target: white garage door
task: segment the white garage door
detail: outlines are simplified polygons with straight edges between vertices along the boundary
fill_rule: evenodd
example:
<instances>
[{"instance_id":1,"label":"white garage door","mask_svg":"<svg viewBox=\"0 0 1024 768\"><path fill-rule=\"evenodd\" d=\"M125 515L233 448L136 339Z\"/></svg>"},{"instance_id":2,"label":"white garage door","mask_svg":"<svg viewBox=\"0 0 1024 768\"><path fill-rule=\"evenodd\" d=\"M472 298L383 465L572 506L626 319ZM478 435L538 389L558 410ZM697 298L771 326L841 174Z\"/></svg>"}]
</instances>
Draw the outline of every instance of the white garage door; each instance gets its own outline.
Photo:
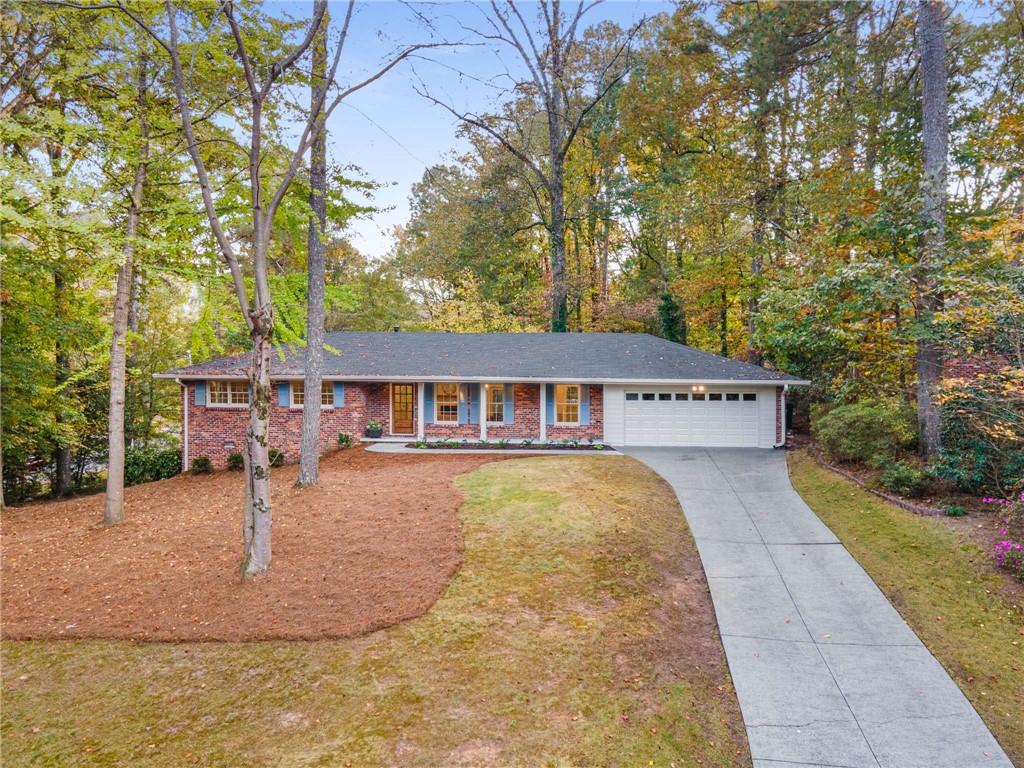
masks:
<instances>
[{"instance_id":1,"label":"white garage door","mask_svg":"<svg viewBox=\"0 0 1024 768\"><path fill-rule=\"evenodd\" d=\"M718 389L709 387L705 392L695 392L684 389L627 388L625 392L624 433L625 445L675 446L757 447L759 435L758 398L766 396L752 389Z\"/></svg>"}]
</instances>

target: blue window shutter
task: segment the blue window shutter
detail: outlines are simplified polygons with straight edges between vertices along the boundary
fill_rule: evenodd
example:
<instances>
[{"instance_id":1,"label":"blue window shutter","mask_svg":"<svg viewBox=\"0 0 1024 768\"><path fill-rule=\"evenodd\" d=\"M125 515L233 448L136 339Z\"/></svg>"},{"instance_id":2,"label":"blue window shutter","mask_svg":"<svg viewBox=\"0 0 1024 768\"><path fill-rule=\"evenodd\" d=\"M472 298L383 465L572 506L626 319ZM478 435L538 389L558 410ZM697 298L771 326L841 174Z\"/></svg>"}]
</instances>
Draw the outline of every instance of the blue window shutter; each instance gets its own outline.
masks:
<instances>
[{"instance_id":1,"label":"blue window shutter","mask_svg":"<svg viewBox=\"0 0 1024 768\"><path fill-rule=\"evenodd\" d=\"M579 413L580 425L585 426L590 425L590 400L589 385L581 385L580 390L580 404Z\"/></svg>"},{"instance_id":2,"label":"blue window shutter","mask_svg":"<svg viewBox=\"0 0 1024 768\"><path fill-rule=\"evenodd\" d=\"M555 419L555 413L554 392L555 388L554 384L546 384L546 406L545 423L549 425L554 423Z\"/></svg>"},{"instance_id":3,"label":"blue window shutter","mask_svg":"<svg viewBox=\"0 0 1024 768\"><path fill-rule=\"evenodd\" d=\"M464 424L468 423L468 385L460 384L458 387L458 424Z\"/></svg>"},{"instance_id":4,"label":"blue window shutter","mask_svg":"<svg viewBox=\"0 0 1024 768\"><path fill-rule=\"evenodd\" d=\"M336 382L333 383L334 401L334 408L343 408L345 405L345 386L343 382Z\"/></svg>"},{"instance_id":5,"label":"blue window shutter","mask_svg":"<svg viewBox=\"0 0 1024 768\"><path fill-rule=\"evenodd\" d=\"M480 423L480 385L472 382L468 387L470 395L470 414L469 423L474 424Z\"/></svg>"},{"instance_id":6,"label":"blue window shutter","mask_svg":"<svg viewBox=\"0 0 1024 768\"><path fill-rule=\"evenodd\" d=\"M510 384L504 384L504 405L503 422L506 424L510 424L514 422L514 385Z\"/></svg>"},{"instance_id":7,"label":"blue window shutter","mask_svg":"<svg viewBox=\"0 0 1024 768\"><path fill-rule=\"evenodd\" d=\"M278 405L284 407L290 406L290 384L286 381L278 381Z\"/></svg>"},{"instance_id":8,"label":"blue window shutter","mask_svg":"<svg viewBox=\"0 0 1024 768\"><path fill-rule=\"evenodd\" d=\"M423 424L434 423L434 383L427 383L422 386L424 386L424 405Z\"/></svg>"},{"instance_id":9,"label":"blue window shutter","mask_svg":"<svg viewBox=\"0 0 1024 768\"><path fill-rule=\"evenodd\" d=\"M195 381L195 405L200 406L206 406L206 381Z\"/></svg>"}]
</instances>

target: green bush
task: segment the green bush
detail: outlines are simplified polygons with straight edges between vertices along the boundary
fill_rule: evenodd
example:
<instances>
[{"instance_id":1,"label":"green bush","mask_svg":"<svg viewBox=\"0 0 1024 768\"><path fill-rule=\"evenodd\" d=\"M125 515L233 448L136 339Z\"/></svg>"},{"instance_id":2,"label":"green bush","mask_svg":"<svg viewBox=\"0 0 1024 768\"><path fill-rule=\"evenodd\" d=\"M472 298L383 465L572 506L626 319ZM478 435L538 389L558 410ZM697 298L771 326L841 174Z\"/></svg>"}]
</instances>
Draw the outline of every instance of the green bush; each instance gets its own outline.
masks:
<instances>
[{"instance_id":1,"label":"green bush","mask_svg":"<svg viewBox=\"0 0 1024 768\"><path fill-rule=\"evenodd\" d=\"M951 517L962 517L968 515L966 508L961 505L955 504L948 504L943 509L945 515Z\"/></svg>"},{"instance_id":2,"label":"green bush","mask_svg":"<svg viewBox=\"0 0 1024 768\"><path fill-rule=\"evenodd\" d=\"M213 469L211 459L207 456L196 456L192 461L191 470L193 474L206 474L211 473Z\"/></svg>"},{"instance_id":3,"label":"green bush","mask_svg":"<svg viewBox=\"0 0 1024 768\"><path fill-rule=\"evenodd\" d=\"M353 438L351 434L346 432L338 432L337 443L339 449L345 449L350 447L353 443Z\"/></svg>"},{"instance_id":4,"label":"green bush","mask_svg":"<svg viewBox=\"0 0 1024 768\"><path fill-rule=\"evenodd\" d=\"M878 404L856 403L837 407L822 413L822 409L816 408L813 412L812 432L825 452L831 459L844 462L858 462L876 465L888 457L893 457L913 446L917 437L912 414L907 408Z\"/></svg>"},{"instance_id":5,"label":"green bush","mask_svg":"<svg viewBox=\"0 0 1024 768\"><path fill-rule=\"evenodd\" d=\"M881 484L888 490L901 495L913 498L918 498L926 495L929 485L929 478L927 473L922 469L901 461L896 461L886 467L882 472L880 478Z\"/></svg>"},{"instance_id":6,"label":"green bush","mask_svg":"<svg viewBox=\"0 0 1024 768\"><path fill-rule=\"evenodd\" d=\"M227 469L236 471L244 469L244 458L242 454L237 452L229 454L227 461Z\"/></svg>"},{"instance_id":7,"label":"green bush","mask_svg":"<svg viewBox=\"0 0 1024 768\"><path fill-rule=\"evenodd\" d=\"M172 477L180 473L181 469L181 454L177 448L164 449L150 448L128 448L125 455L125 485L132 485Z\"/></svg>"},{"instance_id":8,"label":"green bush","mask_svg":"<svg viewBox=\"0 0 1024 768\"><path fill-rule=\"evenodd\" d=\"M270 467L280 467L284 465L286 456L284 452L279 449L271 447L268 453Z\"/></svg>"}]
</instances>

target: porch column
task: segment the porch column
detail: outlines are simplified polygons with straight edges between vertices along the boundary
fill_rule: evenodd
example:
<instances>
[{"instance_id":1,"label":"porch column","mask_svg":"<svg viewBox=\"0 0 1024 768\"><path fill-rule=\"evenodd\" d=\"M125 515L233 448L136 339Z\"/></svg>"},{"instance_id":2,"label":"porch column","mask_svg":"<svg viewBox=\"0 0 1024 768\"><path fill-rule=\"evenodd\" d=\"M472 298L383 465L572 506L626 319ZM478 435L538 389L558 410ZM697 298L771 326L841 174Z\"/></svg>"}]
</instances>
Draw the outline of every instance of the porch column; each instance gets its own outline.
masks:
<instances>
[{"instance_id":1,"label":"porch column","mask_svg":"<svg viewBox=\"0 0 1024 768\"><path fill-rule=\"evenodd\" d=\"M484 382L479 382L480 396L480 406L479 410L480 426L480 441L487 441L487 405L488 401L487 386Z\"/></svg>"},{"instance_id":2,"label":"porch column","mask_svg":"<svg viewBox=\"0 0 1024 768\"><path fill-rule=\"evenodd\" d=\"M540 397L539 402L540 406L539 415L539 442L546 442L546 383L539 383L539 390Z\"/></svg>"},{"instance_id":3,"label":"porch column","mask_svg":"<svg viewBox=\"0 0 1024 768\"><path fill-rule=\"evenodd\" d=\"M424 410L424 386L423 382L418 382L416 386L417 390L417 440L423 441L425 433L424 428L425 417Z\"/></svg>"}]
</instances>

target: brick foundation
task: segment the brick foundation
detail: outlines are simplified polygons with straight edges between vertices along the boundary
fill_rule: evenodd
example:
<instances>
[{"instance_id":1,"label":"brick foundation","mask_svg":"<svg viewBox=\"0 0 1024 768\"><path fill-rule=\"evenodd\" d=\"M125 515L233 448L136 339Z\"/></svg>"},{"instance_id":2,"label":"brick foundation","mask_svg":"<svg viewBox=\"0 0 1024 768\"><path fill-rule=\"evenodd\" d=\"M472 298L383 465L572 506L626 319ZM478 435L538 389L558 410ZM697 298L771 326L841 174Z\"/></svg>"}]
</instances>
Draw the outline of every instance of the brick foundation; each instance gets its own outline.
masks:
<instances>
[{"instance_id":1,"label":"brick foundation","mask_svg":"<svg viewBox=\"0 0 1024 768\"><path fill-rule=\"evenodd\" d=\"M197 456L208 456L216 469L225 468L230 453L243 452L248 415L248 407L234 408L195 405L195 381L186 384L188 403L188 454L190 463ZM320 443L322 452L335 447L339 432L348 432L357 442L364 434L367 421L381 421L384 436L391 435L389 383L345 383L345 405L340 408L326 408L322 411ZM538 440L540 428L540 390L538 385L516 384L514 388L514 424L489 423L487 428L488 440ZM287 462L297 461L300 452L302 409L276 405L276 392L270 420L270 446L283 451ZM565 439L603 440L603 386L590 385L590 424L586 426L547 426L547 440L554 441ZM480 436L479 424L448 425L424 424L425 438L448 438L477 440ZM421 414L415 413L416 424Z\"/></svg>"}]
</instances>

